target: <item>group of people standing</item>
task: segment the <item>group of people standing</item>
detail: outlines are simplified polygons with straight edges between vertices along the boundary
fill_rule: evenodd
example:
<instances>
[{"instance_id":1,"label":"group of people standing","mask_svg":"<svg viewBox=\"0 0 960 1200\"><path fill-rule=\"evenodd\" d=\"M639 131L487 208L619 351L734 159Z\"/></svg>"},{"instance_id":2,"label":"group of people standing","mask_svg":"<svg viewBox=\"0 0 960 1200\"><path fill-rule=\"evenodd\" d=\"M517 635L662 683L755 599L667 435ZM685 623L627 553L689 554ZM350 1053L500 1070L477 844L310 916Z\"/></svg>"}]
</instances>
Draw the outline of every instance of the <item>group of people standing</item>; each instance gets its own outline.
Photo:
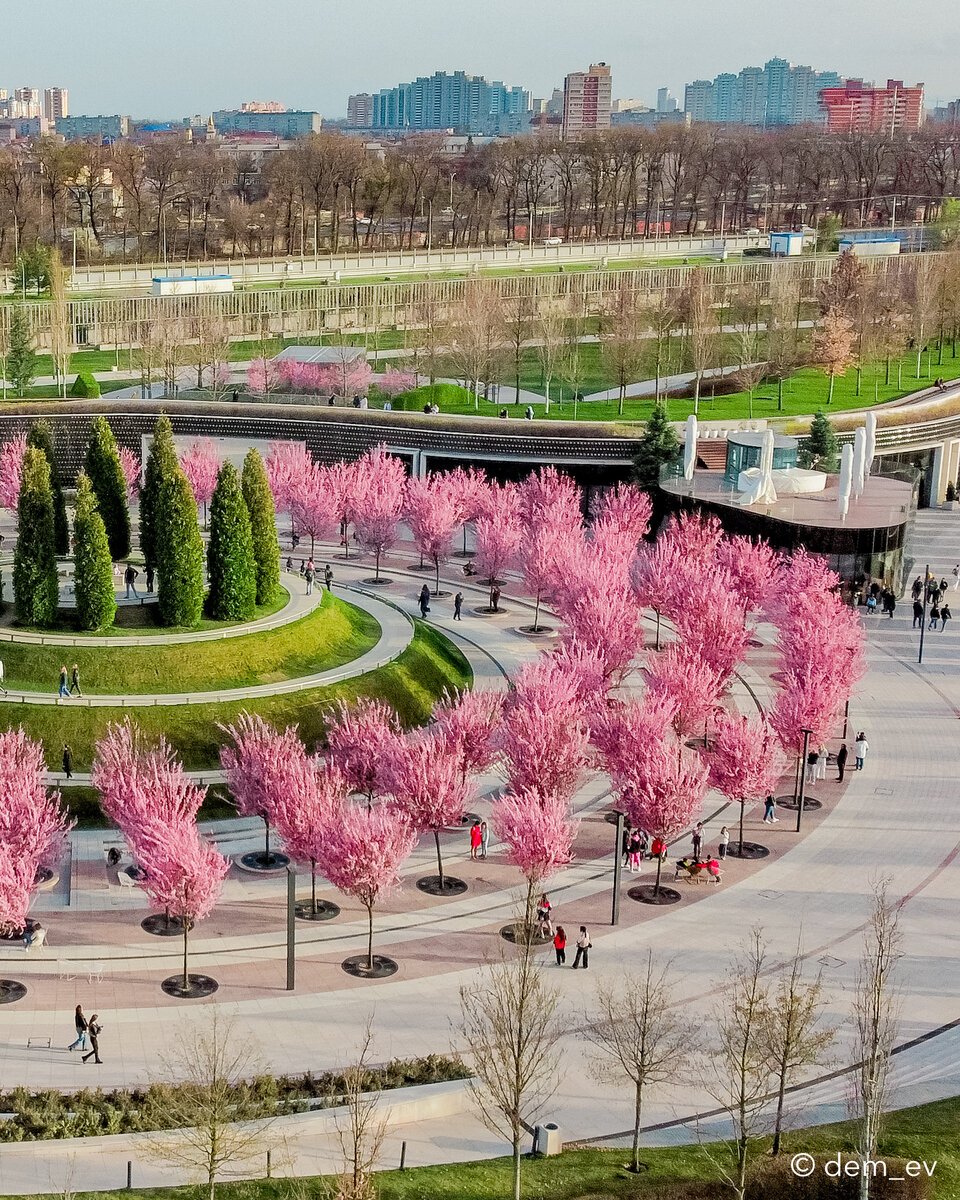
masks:
<instances>
[{"instance_id":1,"label":"group of people standing","mask_svg":"<svg viewBox=\"0 0 960 1200\"><path fill-rule=\"evenodd\" d=\"M925 613L924 608L924 592L926 601L930 605L928 629L938 630L942 632L952 615L947 599L948 581L944 576L938 583L935 576L928 575L926 584L918 574L913 582L911 590L913 605L913 628L923 627ZM960 585L960 563L953 568L955 591Z\"/></svg>"},{"instance_id":2,"label":"group of people standing","mask_svg":"<svg viewBox=\"0 0 960 1200\"><path fill-rule=\"evenodd\" d=\"M552 906L547 895L544 893L539 897L536 920L540 937L552 938L557 966L564 966L566 962L567 935L562 925L554 925L552 919ZM576 940L576 951L572 969L589 969L589 951L593 946L585 925L581 925Z\"/></svg>"}]
</instances>

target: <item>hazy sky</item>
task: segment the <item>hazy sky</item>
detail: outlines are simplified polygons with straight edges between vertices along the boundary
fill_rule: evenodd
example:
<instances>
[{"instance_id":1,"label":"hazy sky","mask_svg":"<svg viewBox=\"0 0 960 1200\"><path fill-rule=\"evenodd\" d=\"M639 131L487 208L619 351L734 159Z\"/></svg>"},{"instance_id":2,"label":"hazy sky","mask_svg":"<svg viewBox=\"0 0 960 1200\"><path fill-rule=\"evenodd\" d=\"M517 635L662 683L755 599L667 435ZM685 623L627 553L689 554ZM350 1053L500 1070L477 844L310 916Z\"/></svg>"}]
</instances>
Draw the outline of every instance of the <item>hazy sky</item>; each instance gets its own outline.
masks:
<instances>
[{"instance_id":1,"label":"hazy sky","mask_svg":"<svg viewBox=\"0 0 960 1200\"><path fill-rule=\"evenodd\" d=\"M954 0L927 0L912 11L891 0L839 0L807 6L788 6L765 0L696 0L665 4L658 0L335 0L43 0L28 5L7 2L0 26L0 87L67 85L72 112L174 117L238 105L244 99L275 99L333 117L345 114L348 93L375 90L439 69L460 69L528 87L536 95L547 95L566 73L603 59L613 66L614 96L653 99L658 86L668 85L681 99L684 82L779 57L852 76L926 83L928 104L960 96L960 5Z\"/></svg>"}]
</instances>

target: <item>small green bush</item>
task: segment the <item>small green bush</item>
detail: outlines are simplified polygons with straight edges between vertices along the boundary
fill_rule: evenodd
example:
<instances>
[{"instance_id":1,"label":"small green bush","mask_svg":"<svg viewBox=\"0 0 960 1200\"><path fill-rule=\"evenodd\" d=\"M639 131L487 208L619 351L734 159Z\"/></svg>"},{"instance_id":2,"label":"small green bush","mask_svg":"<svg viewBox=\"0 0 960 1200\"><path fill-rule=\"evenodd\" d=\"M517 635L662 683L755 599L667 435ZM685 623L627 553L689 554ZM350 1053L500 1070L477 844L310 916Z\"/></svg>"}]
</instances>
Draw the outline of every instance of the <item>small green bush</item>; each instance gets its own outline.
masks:
<instances>
[{"instance_id":1,"label":"small green bush","mask_svg":"<svg viewBox=\"0 0 960 1200\"><path fill-rule=\"evenodd\" d=\"M948 482L947 486L945 499L949 502L957 500L957 490L955 484L952 482Z\"/></svg>"},{"instance_id":2,"label":"small green bush","mask_svg":"<svg viewBox=\"0 0 960 1200\"><path fill-rule=\"evenodd\" d=\"M70 390L70 396L77 398L98 398L102 395L99 383L95 378L92 373L81 371L77 376Z\"/></svg>"},{"instance_id":3,"label":"small green bush","mask_svg":"<svg viewBox=\"0 0 960 1200\"><path fill-rule=\"evenodd\" d=\"M428 403L437 405L441 412L474 405L474 397L473 393L458 385L450 383L434 383L420 386L402 394L394 400L394 409L399 408L398 401L403 401L405 410L413 412L420 410Z\"/></svg>"}]
</instances>

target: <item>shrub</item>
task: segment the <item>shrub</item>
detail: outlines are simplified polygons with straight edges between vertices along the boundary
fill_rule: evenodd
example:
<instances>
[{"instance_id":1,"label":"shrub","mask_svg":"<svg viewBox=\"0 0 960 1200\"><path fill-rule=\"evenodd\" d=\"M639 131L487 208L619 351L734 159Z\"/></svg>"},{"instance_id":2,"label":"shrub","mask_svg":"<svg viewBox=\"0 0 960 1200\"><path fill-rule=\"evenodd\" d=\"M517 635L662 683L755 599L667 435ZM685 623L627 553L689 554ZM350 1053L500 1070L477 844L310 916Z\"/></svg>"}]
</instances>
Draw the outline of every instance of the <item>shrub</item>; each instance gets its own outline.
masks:
<instances>
[{"instance_id":1,"label":"shrub","mask_svg":"<svg viewBox=\"0 0 960 1200\"><path fill-rule=\"evenodd\" d=\"M204 591L203 568L204 557L196 504L189 482L178 465L173 474L162 482L156 508L156 553L159 572L158 603L162 624L169 626L196 626L202 617Z\"/></svg>"},{"instance_id":2,"label":"shrub","mask_svg":"<svg viewBox=\"0 0 960 1200\"><path fill-rule=\"evenodd\" d=\"M272 603L279 591L279 561L280 553L277 533L274 500L262 458L257 450L251 448L244 461L242 480L243 498L249 514L256 570L256 604L263 605Z\"/></svg>"},{"instance_id":3,"label":"shrub","mask_svg":"<svg viewBox=\"0 0 960 1200\"><path fill-rule=\"evenodd\" d=\"M34 447L28 447L24 455L21 487L18 503L18 534L15 552L13 577L16 617L21 624L49 627L56 623L59 593L54 537L54 508L49 464L44 453Z\"/></svg>"},{"instance_id":4,"label":"shrub","mask_svg":"<svg viewBox=\"0 0 960 1200\"><path fill-rule=\"evenodd\" d=\"M53 436L50 425L45 419L39 419L32 424L27 437L27 444L43 451L50 467L51 484L54 506L54 534L56 554L61 557L66 556L69 552L69 532L65 500L63 492L62 483L55 456Z\"/></svg>"},{"instance_id":5,"label":"shrub","mask_svg":"<svg viewBox=\"0 0 960 1200\"><path fill-rule=\"evenodd\" d=\"M102 395L99 383L91 372L80 371L77 376L70 390L69 395L76 398L98 398Z\"/></svg>"},{"instance_id":6,"label":"shrub","mask_svg":"<svg viewBox=\"0 0 960 1200\"><path fill-rule=\"evenodd\" d=\"M435 404L443 411L474 405L474 394L457 384L447 383L435 383L421 386L401 394L394 402L394 408L399 407L397 401L403 400L405 409L412 412L422 410L426 403Z\"/></svg>"}]
</instances>

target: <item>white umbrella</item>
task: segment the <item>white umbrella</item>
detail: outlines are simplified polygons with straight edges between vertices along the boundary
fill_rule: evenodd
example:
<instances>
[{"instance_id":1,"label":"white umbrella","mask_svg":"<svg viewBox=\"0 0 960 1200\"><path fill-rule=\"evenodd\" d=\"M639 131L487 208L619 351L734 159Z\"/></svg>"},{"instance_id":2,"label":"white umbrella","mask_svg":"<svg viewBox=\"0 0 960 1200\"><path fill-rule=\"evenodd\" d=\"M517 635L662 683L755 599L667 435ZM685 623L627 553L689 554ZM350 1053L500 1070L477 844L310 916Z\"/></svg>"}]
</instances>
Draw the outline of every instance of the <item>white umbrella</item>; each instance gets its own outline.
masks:
<instances>
[{"instance_id":1,"label":"white umbrella","mask_svg":"<svg viewBox=\"0 0 960 1200\"><path fill-rule=\"evenodd\" d=\"M761 451L759 467L765 482L772 484L772 477L775 436L773 430L768 429L763 432L761 447Z\"/></svg>"},{"instance_id":2,"label":"white umbrella","mask_svg":"<svg viewBox=\"0 0 960 1200\"><path fill-rule=\"evenodd\" d=\"M693 479L696 460L696 455L698 436L698 422L696 416L691 414L687 419L685 431L684 452L684 477L687 481Z\"/></svg>"},{"instance_id":3,"label":"white umbrella","mask_svg":"<svg viewBox=\"0 0 960 1200\"><path fill-rule=\"evenodd\" d=\"M844 444L842 448L839 481L838 508L842 519L845 518L848 512L851 489L853 469L853 448L848 444Z\"/></svg>"},{"instance_id":4,"label":"white umbrella","mask_svg":"<svg viewBox=\"0 0 960 1200\"><path fill-rule=\"evenodd\" d=\"M865 474L869 476L871 469L872 463L876 453L876 442L877 420L875 413L871 412L866 414L865 422L866 438L865 461Z\"/></svg>"},{"instance_id":5,"label":"white umbrella","mask_svg":"<svg viewBox=\"0 0 960 1200\"><path fill-rule=\"evenodd\" d=\"M853 453L853 466L852 491L855 499L859 499L864 487L865 475L866 430L862 427L855 430Z\"/></svg>"}]
</instances>

